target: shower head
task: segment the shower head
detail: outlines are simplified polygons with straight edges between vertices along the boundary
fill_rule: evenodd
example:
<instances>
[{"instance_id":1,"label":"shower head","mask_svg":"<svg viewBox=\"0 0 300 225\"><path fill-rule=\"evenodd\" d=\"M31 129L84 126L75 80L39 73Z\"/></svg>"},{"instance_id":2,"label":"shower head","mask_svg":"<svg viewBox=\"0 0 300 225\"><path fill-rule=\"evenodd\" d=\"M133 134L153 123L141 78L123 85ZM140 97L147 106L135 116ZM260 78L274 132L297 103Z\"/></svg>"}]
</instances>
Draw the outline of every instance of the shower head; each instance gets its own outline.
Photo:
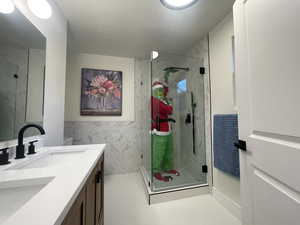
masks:
<instances>
[{"instance_id":1,"label":"shower head","mask_svg":"<svg viewBox=\"0 0 300 225\"><path fill-rule=\"evenodd\" d=\"M164 69L165 72L174 73L180 71L189 71L189 68L174 67L168 67Z\"/></svg>"},{"instance_id":2,"label":"shower head","mask_svg":"<svg viewBox=\"0 0 300 225\"><path fill-rule=\"evenodd\" d=\"M173 67L168 67L164 69L165 75L165 82L168 83L169 81L169 76L173 73L175 73L179 71L189 71L189 68Z\"/></svg>"}]
</instances>

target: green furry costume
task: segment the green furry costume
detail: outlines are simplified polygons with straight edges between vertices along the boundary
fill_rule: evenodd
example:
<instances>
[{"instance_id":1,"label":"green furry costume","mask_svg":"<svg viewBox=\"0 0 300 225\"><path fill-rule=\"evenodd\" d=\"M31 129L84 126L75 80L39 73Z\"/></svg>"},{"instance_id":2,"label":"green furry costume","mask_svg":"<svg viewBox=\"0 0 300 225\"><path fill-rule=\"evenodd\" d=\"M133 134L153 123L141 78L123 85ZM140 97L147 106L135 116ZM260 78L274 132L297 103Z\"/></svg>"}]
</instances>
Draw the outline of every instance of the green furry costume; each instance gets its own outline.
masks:
<instances>
[{"instance_id":1,"label":"green furry costume","mask_svg":"<svg viewBox=\"0 0 300 225\"><path fill-rule=\"evenodd\" d=\"M152 156L153 163L151 164L153 164L152 168L154 173L158 173L171 170L173 169L173 139L172 134L170 134L166 136L161 136L154 134L152 134L152 150L153 158Z\"/></svg>"},{"instance_id":2,"label":"green furry costume","mask_svg":"<svg viewBox=\"0 0 300 225\"><path fill-rule=\"evenodd\" d=\"M173 108L166 98L168 91L166 86L160 82L154 82L152 87L153 91L152 98L152 170L156 179L167 182L173 178L170 176L162 176L161 172L162 173L166 173L178 175L180 174L174 169L173 156L173 139L170 124L169 125L170 120L169 116L173 113Z\"/></svg>"}]
</instances>

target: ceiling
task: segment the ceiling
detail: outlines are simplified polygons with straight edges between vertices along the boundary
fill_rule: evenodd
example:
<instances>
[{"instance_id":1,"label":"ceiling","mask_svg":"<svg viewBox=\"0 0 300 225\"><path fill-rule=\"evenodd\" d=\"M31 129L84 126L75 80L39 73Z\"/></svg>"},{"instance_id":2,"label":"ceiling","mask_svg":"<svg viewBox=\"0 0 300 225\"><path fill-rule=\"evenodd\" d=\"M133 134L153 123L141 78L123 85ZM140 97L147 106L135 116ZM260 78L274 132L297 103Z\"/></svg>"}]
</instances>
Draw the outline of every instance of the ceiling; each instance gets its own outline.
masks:
<instances>
[{"instance_id":1,"label":"ceiling","mask_svg":"<svg viewBox=\"0 0 300 225\"><path fill-rule=\"evenodd\" d=\"M177 11L165 8L160 2L160 0L75 0L55 0L62 10L69 22L71 46L76 52L128 57L144 57L149 56L151 50L159 50L159 51L179 54L183 53L192 46L231 11L234 0L200 0L192 7L188 9Z\"/></svg>"}]
</instances>

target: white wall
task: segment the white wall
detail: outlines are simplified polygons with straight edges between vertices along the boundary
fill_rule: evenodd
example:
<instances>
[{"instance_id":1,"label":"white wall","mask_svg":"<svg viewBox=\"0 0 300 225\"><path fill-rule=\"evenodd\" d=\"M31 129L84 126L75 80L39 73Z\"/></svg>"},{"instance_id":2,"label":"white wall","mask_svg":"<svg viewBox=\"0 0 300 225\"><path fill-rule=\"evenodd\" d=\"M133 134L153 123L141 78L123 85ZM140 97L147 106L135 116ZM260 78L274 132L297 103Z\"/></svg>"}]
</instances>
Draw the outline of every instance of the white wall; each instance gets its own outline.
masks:
<instances>
[{"instance_id":1,"label":"white wall","mask_svg":"<svg viewBox=\"0 0 300 225\"><path fill-rule=\"evenodd\" d=\"M45 89L44 122L44 127L46 131L46 136L44 140L45 145L59 145L63 144L64 120L65 89L66 59L67 33L67 22L60 10L52 0L48 0L52 7L53 13L51 18L47 20L43 20L38 18L32 14L27 5L27 0L14 0L15 5L43 34L47 38L46 55L46 66Z\"/></svg>"},{"instance_id":2,"label":"white wall","mask_svg":"<svg viewBox=\"0 0 300 225\"><path fill-rule=\"evenodd\" d=\"M134 62L134 58L128 58L108 56L99 55L83 54L72 54L69 59L68 66L68 70L66 88L66 109L65 120L68 121L134 121ZM115 70L123 72L123 91L122 116L80 116L80 107L81 85L81 68L103 69L108 70Z\"/></svg>"},{"instance_id":3,"label":"white wall","mask_svg":"<svg viewBox=\"0 0 300 225\"><path fill-rule=\"evenodd\" d=\"M210 70L211 82L211 103L212 117L216 114L236 114L234 99L233 64L232 38L234 34L232 13L231 13L222 21L209 33L210 43L210 64L211 72ZM238 206L240 203L240 183L238 179L223 172L214 167L213 171L214 183L214 189L219 195L223 195L224 198L230 201Z\"/></svg>"},{"instance_id":4,"label":"white wall","mask_svg":"<svg viewBox=\"0 0 300 225\"><path fill-rule=\"evenodd\" d=\"M234 15L230 14L209 33L210 41L210 58L211 76L212 94L211 98L212 102L212 113L215 114L219 113L222 114L233 114L237 113L235 109L234 102L233 93L233 66L232 43L232 38L234 34L233 25L233 16Z\"/></svg>"}]
</instances>

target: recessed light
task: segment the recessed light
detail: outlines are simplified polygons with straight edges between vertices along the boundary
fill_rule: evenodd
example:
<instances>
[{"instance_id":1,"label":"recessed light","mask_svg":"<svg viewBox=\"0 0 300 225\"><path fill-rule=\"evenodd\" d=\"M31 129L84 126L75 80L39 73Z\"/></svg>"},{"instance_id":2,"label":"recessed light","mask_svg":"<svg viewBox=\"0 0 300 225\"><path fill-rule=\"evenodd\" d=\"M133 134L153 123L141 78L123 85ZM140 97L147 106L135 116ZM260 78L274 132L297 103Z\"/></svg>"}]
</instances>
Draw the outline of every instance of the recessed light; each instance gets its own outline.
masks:
<instances>
[{"instance_id":1,"label":"recessed light","mask_svg":"<svg viewBox=\"0 0 300 225\"><path fill-rule=\"evenodd\" d=\"M30 10L38 17L42 19L47 19L51 17L52 13L52 9L50 5L47 1L48 0L27 0L28 5Z\"/></svg>"},{"instance_id":2,"label":"recessed light","mask_svg":"<svg viewBox=\"0 0 300 225\"><path fill-rule=\"evenodd\" d=\"M181 9L185 9L191 6L197 2L199 0L160 0L162 4L166 7L170 9L180 10Z\"/></svg>"},{"instance_id":3,"label":"recessed light","mask_svg":"<svg viewBox=\"0 0 300 225\"><path fill-rule=\"evenodd\" d=\"M1 0L0 3L0 13L8 14L12 13L15 9L15 7L11 0Z\"/></svg>"}]
</instances>

